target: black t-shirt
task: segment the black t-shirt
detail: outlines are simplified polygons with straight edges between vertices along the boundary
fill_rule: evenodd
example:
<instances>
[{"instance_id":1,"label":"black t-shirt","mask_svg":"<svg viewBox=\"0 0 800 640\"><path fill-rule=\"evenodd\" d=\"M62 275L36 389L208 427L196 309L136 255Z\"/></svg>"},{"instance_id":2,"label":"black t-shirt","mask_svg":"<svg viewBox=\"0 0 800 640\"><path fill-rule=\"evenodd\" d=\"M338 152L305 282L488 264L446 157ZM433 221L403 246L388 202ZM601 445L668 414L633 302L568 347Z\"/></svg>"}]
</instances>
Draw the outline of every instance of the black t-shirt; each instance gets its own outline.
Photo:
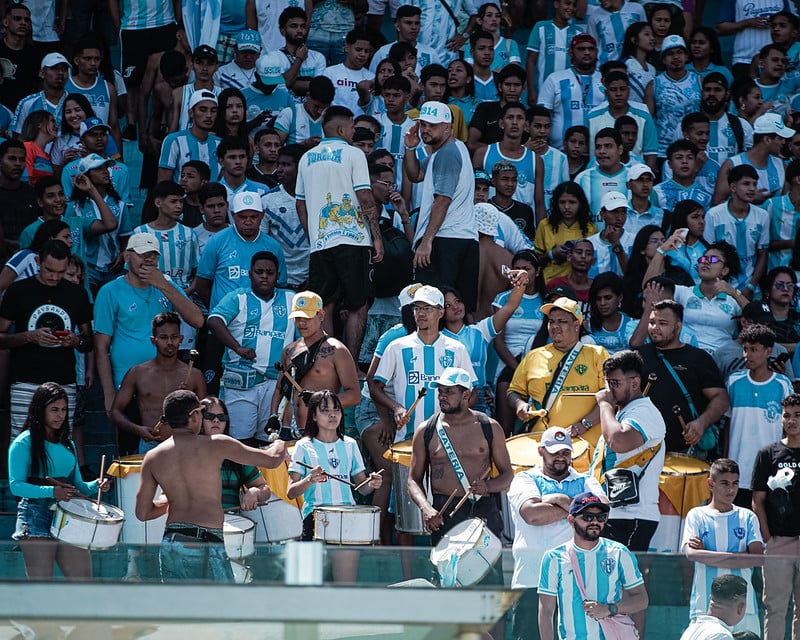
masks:
<instances>
[{"instance_id":1,"label":"black t-shirt","mask_svg":"<svg viewBox=\"0 0 800 640\"><path fill-rule=\"evenodd\" d=\"M203 223L203 217L199 206L188 203L184 200L181 220L181 224L191 228L195 228Z\"/></svg>"},{"instance_id":2,"label":"black t-shirt","mask_svg":"<svg viewBox=\"0 0 800 640\"><path fill-rule=\"evenodd\" d=\"M254 166L250 166L246 171L246 177L251 180L264 184L270 189L277 187L279 183L275 174L264 174Z\"/></svg>"},{"instance_id":3,"label":"black t-shirt","mask_svg":"<svg viewBox=\"0 0 800 640\"><path fill-rule=\"evenodd\" d=\"M768 445L759 450L754 463L751 486L752 491L767 491L766 503L767 523L771 535L794 537L800 535L800 449L790 448L779 441ZM791 469L795 475L787 492L779 489L774 491L767 486L767 482L770 476L774 476L779 470L784 468Z\"/></svg>"},{"instance_id":4,"label":"black t-shirt","mask_svg":"<svg viewBox=\"0 0 800 640\"><path fill-rule=\"evenodd\" d=\"M535 230L534 216L532 208L527 204L514 200L509 208L503 209L493 199L489 201L500 211L513 220L517 226L527 238L531 240L534 238Z\"/></svg>"},{"instance_id":5,"label":"black t-shirt","mask_svg":"<svg viewBox=\"0 0 800 640\"><path fill-rule=\"evenodd\" d=\"M649 397L664 418L666 425L666 443L667 451L685 452L688 447L682 434L682 429L673 410L674 405L679 406L684 420L686 424L695 418L681 389L665 365L658 356L658 351L651 342L637 349L643 358L642 385L646 384L649 374L654 372L658 377L651 387ZM703 393L703 389L724 388L724 383L718 368L711 356L703 350L689 345L684 345L676 349L664 350L660 352L669 362L687 390L698 415L706 409L708 403Z\"/></svg>"},{"instance_id":6,"label":"black t-shirt","mask_svg":"<svg viewBox=\"0 0 800 640\"><path fill-rule=\"evenodd\" d=\"M0 210L0 223L6 240L18 240L22 230L36 220L38 209L34 189L26 183L21 183L17 189L7 189L0 186L0 202L2 206Z\"/></svg>"},{"instance_id":7,"label":"black t-shirt","mask_svg":"<svg viewBox=\"0 0 800 640\"><path fill-rule=\"evenodd\" d=\"M486 144L493 144L501 141L503 137L503 131L499 124L502 110L500 101L493 101L491 102L482 102L477 105L472 118L469 124L469 128L475 128L482 132L480 142Z\"/></svg>"},{"instance_id":8,"label":"black t-shirt","mask_svg":"<svg viewBox=\"0 0 800 640\"><path fill-rule=\"evenodd\" d=\"M55 288L44 285L35 277L30 277L9 286L0 305L0 317L12 321L17 332L32 331L40 328L73 331L77 325L90 323L92 318L89 298L84 288L63 279ZM42 383L50 380L62 384L75 383L75 349L62 347L44 347L30 343L11 349L11 382Z\"/></svg>"},{"instance_id":9,"label":"black t-shirt","mask_svg":"<svg viewBox=\"0 0 800 640\"><path fill-rule=\"evenodd\" d=\"M796 343L800 342L800 313L790 308L787 318L783 320L777 320L772 317L769 318L766 323L776 334L776 342L781 343Z\"/></svg>"},{"instance_id":10,"label":"black t-shirt","mask_svg":"<svg viewBox=\"0 0 800 640\"><path fill-rule=\"evenodd\" d=\"M7 58L13 65L11 76L3 79L0 95L0 102L13 112L21 99L35 92L36 88L34 84L38 77L42 55L33 46L27 45L20 51L9 48L4 41L0 38L0 58Z\"/></svg>"}]
</instances>

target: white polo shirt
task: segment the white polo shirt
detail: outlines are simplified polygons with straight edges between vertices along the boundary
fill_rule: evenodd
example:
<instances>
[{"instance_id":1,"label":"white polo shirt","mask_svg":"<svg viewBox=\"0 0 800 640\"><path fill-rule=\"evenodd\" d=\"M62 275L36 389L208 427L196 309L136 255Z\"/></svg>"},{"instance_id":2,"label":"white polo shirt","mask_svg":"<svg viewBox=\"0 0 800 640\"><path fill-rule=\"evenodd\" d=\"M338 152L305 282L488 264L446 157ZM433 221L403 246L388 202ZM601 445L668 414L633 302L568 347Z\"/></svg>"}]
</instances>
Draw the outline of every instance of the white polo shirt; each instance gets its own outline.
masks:
<instances>
[{"instance_id":1,"label":"white polo shirt","mask_svg":"<svg viewBox=\"0 0 800 640\"><path fill-rule=\"evenodd\" d=\"M674 299L684 306L684 326L688 327L696 334L698 341L698 347L703 349L712 354L717 349L729 343L733 338L737 325L733 317L741 312L741 308L734 298L724 293L720 293L710 299L706 298L700 290L699 284L693 287L679 285L675 287Z\"/></svg>"}]
</instances>

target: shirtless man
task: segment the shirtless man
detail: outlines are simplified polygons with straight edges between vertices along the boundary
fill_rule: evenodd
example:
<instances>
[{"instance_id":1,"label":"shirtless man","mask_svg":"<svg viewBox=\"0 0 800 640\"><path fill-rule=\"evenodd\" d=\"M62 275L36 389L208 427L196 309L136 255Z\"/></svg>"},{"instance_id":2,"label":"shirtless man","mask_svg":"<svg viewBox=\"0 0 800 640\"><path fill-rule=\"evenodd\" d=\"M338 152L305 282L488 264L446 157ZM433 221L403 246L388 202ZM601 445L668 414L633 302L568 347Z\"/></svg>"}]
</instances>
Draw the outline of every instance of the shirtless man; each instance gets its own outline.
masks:
<instances>
[{"instance_id":1,"label":"shirtless man","mask_svg":"<svg viewBox=\"0 0 800 640\"><path fill-rule=\"evenodd\" d=\"M137 112L139 120L139 148L141 152L158 156L163 138L174 108L174 98L173 91L186 84L191 57L188 46L183 44L185 51L181 49L181 31L178 31L178 47L171 51L152 55L148 61L139 94L140 100ZM151 102L151 109L147 109L147 102Z\"/></svg>"},{"instance_id":2,"label":"shirtless man","mask_svg":"<svg viewBox=\"0 0 800 640\"><path fill-rule=\"evenodd\" d=\"M231 566L225 551L222 531L224 516L220 500L222 490L220 468L224 460L274 469L288 458L284 443L278 440L265 450L248 447L230 437L222 434L198 437L202 424L203 407L195 393L188 390L177 390L168 394L163 403L163 420L172 430L171 437L146 454L142 464L140 485L136 500L135 515L142 521L153 520L167 513L167 523L160 550L160 568L162 580L210 579L227 582L233 582ZM158 485L166 495L154 500ZM199 543L211 543L204 547L205 553L198 553Z\"/></svg>"},{"instance_id":3,"label":"shirtless man","mask_svg":"<svg viewBox=\"0 0 800 640\"><path fill-rule=\"evenodd\" d=\"M152 321L152 342L157 354L154 358L133 367L127 372L115 397L110 413L111 421L117 430L121 429L129 432L140 438L139 453L144 453L171 436L169 426L158 424L161 418L163 402L169 392L182 388L190 389L200 397L206 396L206 383L200 370L193 369L184 387L188 366L178 359L178 350L183 339L180 330L181 319L175 312L164 312L155 316ZM141 424L134 423L124 412L135 398L138 406Z\"/></svg>"},{"instance_id":4,"label":"shirtless man","mask_svg":"<svg viewBox=\"0 0 800 640\"><path fill-rule=\"evenodd\" d=\"M431 384L438 396L441 411L415 430L412 442L411 466L407 485L409 494L422 512L426 529L431 532L431 543L435 546L452 526L472 517L484 518L489 528L499 537L504 526L496 501L489 495L507 490L513 478L513 472L503 430L496 421L469 408L471 379L468 372L455 366L445 369L439 379ZM451 518L449 514L466 491L465 484L477 498L475 502L468 500ZM445 433L458 460L450 460L439 437L440 432ZM422 478L429 470L433 504L428 501ZM465 478L459 481L453 467L454 463L462 465ZM450 506L439 516L439 511L455 490L457 494ZM494 463L500 474L491 479L487 478Z\"/></svg>"},{"instance_id":5,"label":"shirtless man","mask_svg":"<svg viewBox=\"0 0 800 640\"><path fill-rule=\"evenodd\" d=\"M498 219L500 212L491 203L477 203L474 208L479 235L479 251L480 257L478 275L478 304L474 317L476 321L492 315L493 311L492 304L497 295L508 288L508 277L502 273L502 266L511 264L513 256L511 252L496 243L495 238L498 234Z\"/></svg>"},{"instance_id":6,"label":"shirtless man","mask_svg":"<svg viewBox=\"0 0 800 640\"><path fill-rule=\"evenodd\" d=\"M294 413L296 426L302 431L305 427L307 410L304 398L314 391L329 390L337 394L344 408L358 405L361 398L356 365L346 346L338 340L327 335L322 328L325 314L321 297L312 291L296 293L292 301L292 310L289 317L294 319L297 330L301 337L283 350L281 357L281 367L291 374L293 366L297 371L292 376L305 391L294 395ZM271 414L276 416L282 395L288 396L291 390L286 379L282 378L272 398Z\"/></svg>"}]
</instances>

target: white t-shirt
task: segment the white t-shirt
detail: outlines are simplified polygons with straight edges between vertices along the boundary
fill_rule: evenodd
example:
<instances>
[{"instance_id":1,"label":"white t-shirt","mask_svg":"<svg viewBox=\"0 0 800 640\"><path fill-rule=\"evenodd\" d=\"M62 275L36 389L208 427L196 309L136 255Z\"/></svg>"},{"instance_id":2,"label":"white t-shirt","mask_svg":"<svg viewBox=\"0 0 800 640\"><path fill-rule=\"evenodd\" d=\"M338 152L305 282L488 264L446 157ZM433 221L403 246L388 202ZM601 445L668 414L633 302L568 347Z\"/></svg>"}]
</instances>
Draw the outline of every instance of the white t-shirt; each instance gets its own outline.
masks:
<instances>
[{"instance_id":1,"label":"white t-shirt","mask_svg":"<svg viewBox=\"0 0 800 640\"><path fill-rule=\"evenodd\" d=\"M358 83L364 80L372 79L375 77L365 68L355 70L349 69L342 63L325 68L323 75L329 78L333 83L335 88L334 105L347 107L357 116L363 113L362 108L358 105L359 95L356 88Z\"/></svg>"},{"instance_id":2,"label":"white t-shirt","mask_svg":"<svg viewBox=\"0 0 800 640\"><path fill-rule=\"evenodd\" d=\"M702 615L697 617L682 634L680 640L722 640L733 639L733 636L728 627L719 619L715 617L706 615Z\"/></svg>"}]
</instances>

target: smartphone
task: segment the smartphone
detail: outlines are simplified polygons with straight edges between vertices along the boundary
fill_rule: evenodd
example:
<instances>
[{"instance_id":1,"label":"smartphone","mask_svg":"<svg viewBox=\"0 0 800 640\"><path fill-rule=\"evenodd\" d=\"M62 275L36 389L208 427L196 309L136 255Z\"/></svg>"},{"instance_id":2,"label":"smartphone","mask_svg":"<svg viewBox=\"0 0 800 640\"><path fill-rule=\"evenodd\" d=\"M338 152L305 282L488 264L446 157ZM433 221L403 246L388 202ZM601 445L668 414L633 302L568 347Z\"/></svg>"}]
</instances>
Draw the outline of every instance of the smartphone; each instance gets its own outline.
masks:
<instances>
[{"instance_id":1,"label":"smartphone","mask_svg":"<svg viewBox=\"0 0 800 640\"><path fill-rule=\"evenodd\" d=\"M790 356L787 351L778 355L775 359L775 363L778 364L782 365L786 363L790 358Z\"/></svg>"},{"instance_id":2,"label":"smartphone","mask_svg":"<svg viewBox=\"0 0 800 640\"><path fill-rule=\"evenodd\" d=\"M56 330L52 332L54 336L60 338L69 336L71 332L66 330Z\"/></svg>"},{"instance_id":3,"label":"smartphone","mask_svg":"<svg viewBox=\"0 0 800 640\"><path fill-rule=\"evenodd\" d=\"M567 252L571 252L576 244L574 240L569 240L562 245L563 250Z\"/></svg>"},{"instance_id":4,"label":"smartphone","mask_svg":"<svg viewBox=\"0 0 800 640\"><path fill-rule=\"evenodd\" d=\"M510 280L513 278L512 270L507 266L505 265L501 265L501 274Z\"/></svg>"}]
</instances>

